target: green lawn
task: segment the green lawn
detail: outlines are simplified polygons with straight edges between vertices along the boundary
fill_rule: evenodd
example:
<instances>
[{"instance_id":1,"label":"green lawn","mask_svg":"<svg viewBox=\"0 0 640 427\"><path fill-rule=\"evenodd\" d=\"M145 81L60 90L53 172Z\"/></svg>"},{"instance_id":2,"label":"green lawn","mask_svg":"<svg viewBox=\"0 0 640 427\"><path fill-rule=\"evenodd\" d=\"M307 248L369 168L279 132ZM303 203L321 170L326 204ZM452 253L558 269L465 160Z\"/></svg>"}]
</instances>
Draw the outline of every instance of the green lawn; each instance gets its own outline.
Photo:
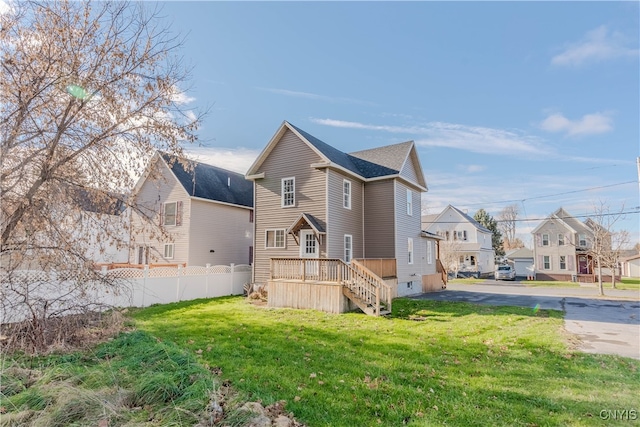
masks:
<instances>
[{"instance_id":1,"label":"green lawn","mask_svg":"<svg viewBox=\"0 0 640 427\"><path fill-rule=\"evenodd\" d=\"M567 350L563 341L561 312L509 307L488 307L465 304L401 299L394 301L394 312L390 318L375 318L356 313L336 315L307 310L271 309L255 306L238 296L152 307L135 313L137 327L165 341L186 349L226 379L246 399L262 401L265 405L280 400L286 400L286 409L293 412L298 420L312 426L420 426L439 425L468 426L563 426L604 425L598 415L602 409L637 409L637 397L640 393L639 361L617 357L580 354ZM605 425L617 425L610 419Z\"/></svg>"}]
</instances>

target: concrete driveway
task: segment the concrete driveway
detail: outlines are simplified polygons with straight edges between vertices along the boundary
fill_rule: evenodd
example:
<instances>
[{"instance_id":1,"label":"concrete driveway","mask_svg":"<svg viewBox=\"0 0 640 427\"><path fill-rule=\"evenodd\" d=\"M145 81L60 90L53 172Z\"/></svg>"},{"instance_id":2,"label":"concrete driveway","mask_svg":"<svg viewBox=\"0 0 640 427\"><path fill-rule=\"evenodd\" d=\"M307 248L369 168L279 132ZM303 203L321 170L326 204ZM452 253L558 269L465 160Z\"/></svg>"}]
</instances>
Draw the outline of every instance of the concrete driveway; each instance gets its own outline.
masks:
<instances>
[{"instance_id":1,"label":"concrete driveway","mask_svg":"<svg viewBox=\"0 0 640 427\"><path fill-rule=\"evenodd\" d=\"M534 307L559 310L565 313L565 329L580 339L579 350L589 353L611 354L640 359L640 291L631 291L605 290L606 297L598 297L596 289L591 287L577 288L547 288L543 287L533 288L514 283L494 282L490 281L482 284L470 285L449 284L447 289L439 292L418 295L412 298L420 299L469 302L477 304Z\"/></svg>"}]
</instances>

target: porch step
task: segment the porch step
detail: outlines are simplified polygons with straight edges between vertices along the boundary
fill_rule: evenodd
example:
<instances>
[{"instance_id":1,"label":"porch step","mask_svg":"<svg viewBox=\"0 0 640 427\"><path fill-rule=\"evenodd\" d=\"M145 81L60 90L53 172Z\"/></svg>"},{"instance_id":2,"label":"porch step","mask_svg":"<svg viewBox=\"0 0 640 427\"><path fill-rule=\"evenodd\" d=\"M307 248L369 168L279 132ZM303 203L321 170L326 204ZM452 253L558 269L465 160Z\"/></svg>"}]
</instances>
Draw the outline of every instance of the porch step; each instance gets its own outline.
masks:
<instances>
[{"instance_id":1,"label":"porch step","mask_svg":"<svg viewBox=\"0 0 640 427\"><path fill-rule=\"evenodd\" d=\"M368 304L360 298L350 289L346 286L343 286L342 290L344 295L352 301L361 310L366 314L374 316L376 315L376 310L374 306ZM380 316L385 316L391 313L390 311L385 309L382 306L380 309Z\"/></svg>"}]
</instances>

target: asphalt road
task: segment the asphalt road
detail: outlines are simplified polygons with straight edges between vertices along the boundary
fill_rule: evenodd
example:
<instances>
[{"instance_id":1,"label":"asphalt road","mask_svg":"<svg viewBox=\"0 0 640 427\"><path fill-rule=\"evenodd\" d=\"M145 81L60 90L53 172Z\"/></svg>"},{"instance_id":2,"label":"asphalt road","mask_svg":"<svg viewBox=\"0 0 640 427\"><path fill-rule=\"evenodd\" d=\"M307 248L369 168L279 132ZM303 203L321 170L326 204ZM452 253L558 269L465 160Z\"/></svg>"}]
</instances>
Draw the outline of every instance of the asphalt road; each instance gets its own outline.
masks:
<instances>
[{"instance_id":1,"label":"asphalt road","mask_svg":"<svg viewBox=\"0 0 640 427\"><path fill-rule=\"evenodd\" d=\"M481 284L471 285L449 284L447 289L440 292L421 294L413 298L420 299L469 302L477 304L518 306L534 308L537 304L539 308L560 310L565 313L565 329L579 339L578 350L590 353L611 354L640 359L640 292L605 289L606 297L599 297L596 288L591 287L569 288L526 287L517 282L513 283L486 281Z\"/></svg>"}]
</instances>

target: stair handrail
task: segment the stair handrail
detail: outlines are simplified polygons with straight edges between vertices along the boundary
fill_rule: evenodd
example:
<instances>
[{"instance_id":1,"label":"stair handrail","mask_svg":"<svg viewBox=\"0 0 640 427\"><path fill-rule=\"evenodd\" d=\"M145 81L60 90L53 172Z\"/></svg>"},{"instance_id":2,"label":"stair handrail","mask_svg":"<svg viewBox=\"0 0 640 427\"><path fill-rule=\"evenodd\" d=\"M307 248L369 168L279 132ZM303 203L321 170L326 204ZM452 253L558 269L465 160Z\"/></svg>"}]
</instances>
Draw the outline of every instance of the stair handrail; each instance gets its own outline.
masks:
<instances>
[{"instance_id":1,"label":"stair handrail","mask_svg":"<svg viewBox=\"0 0 640 427\"><path fill-rule=\"evenodd\" d=\"M350 267L374 286L377 291L376 293L379 301L383 302L388 310L391 311L393 295L392 287L389 285L381 278L363 264L356 260L352 259ZM376 308L379 309L379 303Z\"/></svg>"}]
</instances>

